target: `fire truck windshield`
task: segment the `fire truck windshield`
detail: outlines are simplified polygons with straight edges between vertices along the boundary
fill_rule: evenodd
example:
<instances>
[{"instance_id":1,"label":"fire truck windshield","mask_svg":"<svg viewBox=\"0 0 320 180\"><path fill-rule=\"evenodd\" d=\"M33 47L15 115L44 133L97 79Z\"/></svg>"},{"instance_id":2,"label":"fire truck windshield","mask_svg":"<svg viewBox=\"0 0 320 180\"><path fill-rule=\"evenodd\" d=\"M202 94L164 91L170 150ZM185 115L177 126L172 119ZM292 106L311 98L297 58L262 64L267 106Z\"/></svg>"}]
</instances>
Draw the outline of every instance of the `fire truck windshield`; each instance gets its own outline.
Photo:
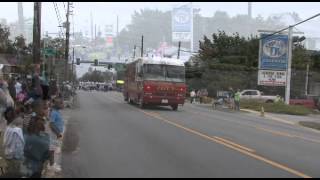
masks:
<instances>
[{"instance_id":1,"label":"fire truck windshield","mask_svg":"<svg viewBox=\"0 0 320 180\"><path fill-rule=\"evenodd\" d=\"M169 81L172 82L185 82L185 68L182 66L165 65L153 64L144 64L143 69L143 78L146 80Z\"/></svg>"}]
</instances>

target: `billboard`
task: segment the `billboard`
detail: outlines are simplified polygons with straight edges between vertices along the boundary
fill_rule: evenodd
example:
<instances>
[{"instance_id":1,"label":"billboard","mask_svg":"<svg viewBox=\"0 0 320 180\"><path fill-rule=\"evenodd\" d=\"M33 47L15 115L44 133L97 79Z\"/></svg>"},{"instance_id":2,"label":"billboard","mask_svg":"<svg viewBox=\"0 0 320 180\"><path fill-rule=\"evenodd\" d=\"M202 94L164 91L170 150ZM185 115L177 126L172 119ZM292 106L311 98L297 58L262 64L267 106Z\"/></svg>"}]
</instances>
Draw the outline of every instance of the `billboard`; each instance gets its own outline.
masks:
<instances>
[{"instance_id":1,"label":"billboard","mask_svg":"<svg viewBox=\"0 0 320 180\"><path fill-rule=\"evenodd\" d=\"M114 36L110 35L106 37L106 46L109 47L113 47L113 37Z\"/></svg>"},{"instance_id":2,"label":"billboard","mask_svg":"<svg viewBox=\"0 0 320 180\"><path fill-rule=\"evenodd\" d=\"M269 34L261 34L260 46L259 53L259 69L272 70L287 70L288 62L288 35L274 35L270 36Z\"/></svg>"},{"instance_id":3,"label":"billboard","mask_svg":"<svg viewBox=\"0 0 320 180\"><path fill-rule=\"evenodd\" d=\"M259 70L258 75L258 85L271 86L285 86L286 84L286 75L287 75L286 71L282 71L266 70Z\"/></svg>"},{"instance_id":4,"label":"billboard","mask_svg":"<svg viewBox=\"0 0 320 180\"><path fill-rule=\"evenodd\" d=\"M176 42L180 41L185 42L187 42L191 40L192 24L192 17L193 17L191 12L192 8L190 5L184 5L184 6L173 8L172 13L172 41Z\"/></svg>"},{"instance_id":5,"label":"billboard","mask_svg":"<svg viewBox=\"0 0 320 180\"><path fill-rule=\"evenodd\" d=\"M113 25L106 25L105 28L105 36L112 35L113 35L114 31L113 30Z\"/></svg>"}]
</instances>

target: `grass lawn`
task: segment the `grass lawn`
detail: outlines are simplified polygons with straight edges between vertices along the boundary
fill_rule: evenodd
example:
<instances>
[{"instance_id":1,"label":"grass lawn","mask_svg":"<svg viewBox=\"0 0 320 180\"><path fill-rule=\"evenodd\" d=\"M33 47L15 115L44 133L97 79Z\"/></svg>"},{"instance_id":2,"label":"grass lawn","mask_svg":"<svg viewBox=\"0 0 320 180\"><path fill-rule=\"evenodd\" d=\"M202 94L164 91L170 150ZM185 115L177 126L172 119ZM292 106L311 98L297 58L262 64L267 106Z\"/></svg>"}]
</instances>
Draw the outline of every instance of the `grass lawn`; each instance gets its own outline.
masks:
<instances>
[{"instance_id":1,"label":"grass lawn","mask_svg":"<svg viewBox=\"0 0 320 180\"><path fill-rule=\"evenodd\" d=\"M311 128L318 130L320 130L320 123L314 122L301 121L300 123L299 121L299 124L306 127Z\"/></svg>"},{"instance_id":2,"label":"grass lawn","mask_svg":"<svg viewBox=\"0 0 320 180\"><path fill-rule=\"evenodd\" d=\"M242 100L240 103L241 108L249 109L257 111L261 111L261 107L263 106L264 107L264 111L267 112L283 114L296 115L306 115L314 113L312 112L314 111L303 106L295 105L287 105L283 103L265 103L254 101L246 101Z\"/></svg>"}]
</instances>

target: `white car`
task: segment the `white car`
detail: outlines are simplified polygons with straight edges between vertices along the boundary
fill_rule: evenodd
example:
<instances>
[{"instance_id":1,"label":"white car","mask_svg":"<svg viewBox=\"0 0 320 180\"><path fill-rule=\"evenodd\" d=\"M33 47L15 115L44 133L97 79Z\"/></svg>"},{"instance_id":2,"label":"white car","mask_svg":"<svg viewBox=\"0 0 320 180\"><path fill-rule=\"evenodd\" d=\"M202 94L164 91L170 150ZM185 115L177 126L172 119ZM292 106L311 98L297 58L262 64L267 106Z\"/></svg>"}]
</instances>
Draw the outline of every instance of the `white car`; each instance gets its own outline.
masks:
<instances>
[{"instance_id":1,"label":"white car","mask_svg":"<svg viewBox=\"0 0 320 180\"><path fill-rule=\"evenodd\" d=\"M264 96L263 93L258 90L253 90L247 89L249 90L243 90L240 94L240 99L249 100L255 100L264 102L268 103L272 103L276 101L277 96Z\"/></svg>"}]
</instances>

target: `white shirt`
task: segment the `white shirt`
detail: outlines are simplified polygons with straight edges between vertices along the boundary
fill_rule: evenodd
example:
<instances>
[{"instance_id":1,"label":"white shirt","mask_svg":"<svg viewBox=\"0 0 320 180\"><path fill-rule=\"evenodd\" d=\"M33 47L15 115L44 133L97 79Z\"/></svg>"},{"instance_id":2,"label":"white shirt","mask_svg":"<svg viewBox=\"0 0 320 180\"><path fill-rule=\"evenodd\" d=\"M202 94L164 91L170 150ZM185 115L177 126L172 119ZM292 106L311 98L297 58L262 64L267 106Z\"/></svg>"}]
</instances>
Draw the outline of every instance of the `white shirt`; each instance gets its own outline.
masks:
<instances>
[{"instance_id":1,"label":"white shirt","mask_svg":"<svg viewBox=\"0 0 320 180\"><path fill-rule=\"evenodd\" d=\"M17 82L16 82L15 86L16 92L16 94L18 94L22 91L22 87L21 83Z\"/></svg>"},{"instance_id":2,"label":"white shirt","mask_svg":"<svg viewBox=\"0 0 320 180\"><path fill-rule=\"evenodd\" d=\"M191 91L190 95L191 97L195 97L195 95L196 95L194 91Z\"/></svg>"}]
</instances>

